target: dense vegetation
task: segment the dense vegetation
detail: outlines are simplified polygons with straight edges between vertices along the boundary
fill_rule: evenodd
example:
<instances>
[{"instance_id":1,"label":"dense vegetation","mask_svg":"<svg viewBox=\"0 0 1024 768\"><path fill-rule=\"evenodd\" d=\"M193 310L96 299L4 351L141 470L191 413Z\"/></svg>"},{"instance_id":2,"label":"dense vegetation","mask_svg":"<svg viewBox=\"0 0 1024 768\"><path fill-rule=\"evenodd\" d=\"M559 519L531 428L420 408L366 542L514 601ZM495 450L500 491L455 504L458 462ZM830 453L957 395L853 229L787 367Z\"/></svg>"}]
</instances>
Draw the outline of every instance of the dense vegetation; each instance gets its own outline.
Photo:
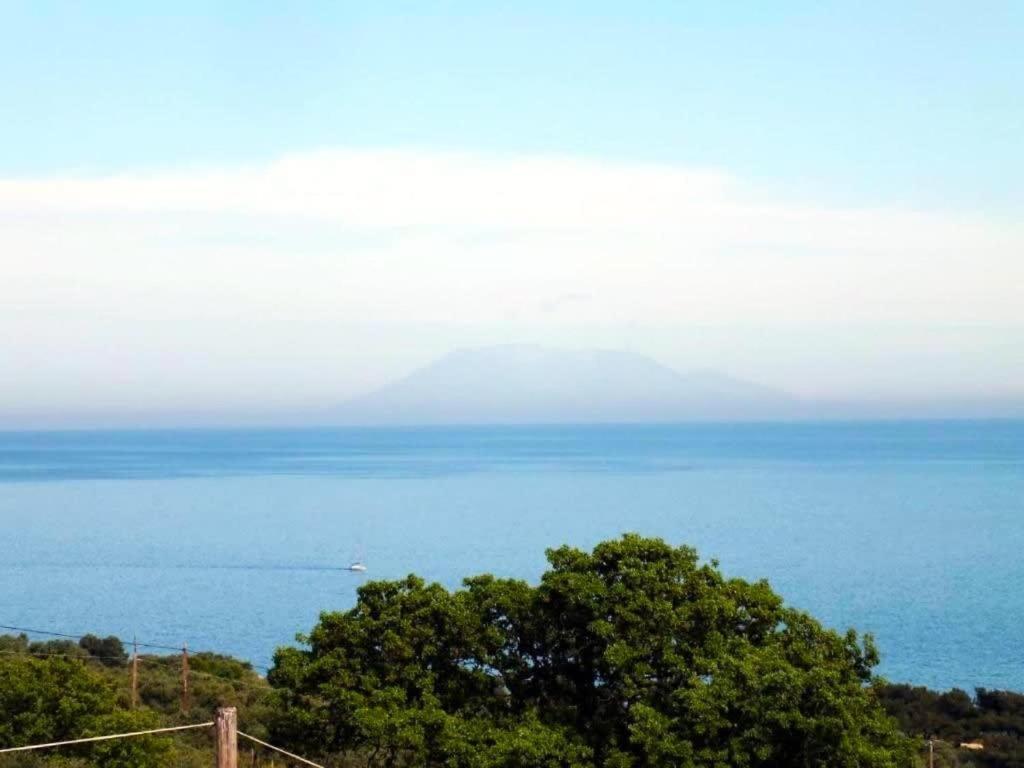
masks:
<instances>
[{"instance_id":1,"label":"dense vegetation","mask_svg":"<svg viewBox=\"0 0 1024 768\"><path fill-rule=\"evenodd\" d=\"M1024 696L1004 692L946 693L883 683L871 675L878 656L869 638L831 632L806 615L785 606L766 583L725 578L714 563L701 565L692 549L629 535L586 552L564 547L548 552L550 567L537 585L480 575L453 592L418 579L366 583L351 611L323 614L301 648L280 648L266 681L243 662L212 654L192 655L190 710L181 712L179 656L142 656L139 673L139 706L131 708L129 659L116 637L33 642L24 636L0 636L0 747L209 720L216 705L237 705L244 730L336 766L482 768L713 766L850 766L922 766L925 740L934 737L938 766L1024 766ZM193 731L48 752L0 756L0 768L196 768L212 764L211 734ZM267 753L246 754L247 764L271 765ZM981 739L981 751L962 750L959 743Z\"/></svg>"},{"instance_id":2,"label":"dense vegetation","mask_svg":"<svg viewBox=\"0 0 1024 768\"><path fill-rule=\"evenodd\" d=\"M190 705L187 715L181 712L181 667L179 657L141 655L138 680L139 706L132 710L128 657L119 639L86 636L78 643L67 640L32 642L22 636L0 636L0 748L207 721L219 705L237 705L247 714L246 727L255 735L266 735L265 723L270 719L271 692L265 680L255 673L249 664L216 654L200 653L190 658ZM209 733L187 732L170 736L153 736L104 742L78 748L0 756L0 768L84 768L94 766L112 768L210 768L212 753Z\"/></svg>"},{"instance_id":3,"label":"dense vegetation","mask_svg":"<svg viewBox=\"0 0 1024 768\"><path fill-rule=\"evenodd\" d=\"M920 739L935 739L936 766L983 766L993 768L1024 768L1024 695L1012 692L977 689L974 698L958 688L942 693L907 685L887 685L880 689L882 703L890 714L895 717L904 732ZM979 741L983 748L978 750L963 749L960 744Z\"/></svg>"}]
</instances>

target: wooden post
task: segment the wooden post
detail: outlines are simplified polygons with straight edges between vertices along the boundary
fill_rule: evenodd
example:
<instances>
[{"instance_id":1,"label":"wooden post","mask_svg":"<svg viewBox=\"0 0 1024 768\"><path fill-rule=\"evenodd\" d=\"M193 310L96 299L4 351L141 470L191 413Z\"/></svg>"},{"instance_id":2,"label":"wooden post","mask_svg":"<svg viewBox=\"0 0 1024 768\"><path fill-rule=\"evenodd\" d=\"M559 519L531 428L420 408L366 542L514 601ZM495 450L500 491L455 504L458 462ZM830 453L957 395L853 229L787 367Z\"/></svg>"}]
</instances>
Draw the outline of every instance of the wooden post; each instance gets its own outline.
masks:
<instances>
[{"instance_id":1,"label":"wooden post","mask_svg":"<svg viewBox=\"0 0 1024 768\"><path fill-rule=\"evenodd\" d=\"M187 714L190 708L189 683L189 662L187 642L183 645L182 652L181 693L181 710L182 714Z\"/></svg>"},{"instance_id":2,"label":"wooden post","mask_svg":"<svg viewBox=\"0 0 1024 768\"><path fill-rule=\"evenodd\" d=\"M216 768L237 768L237 711L235 707L223 707L216 710L215 726L216 730Z\"/></svg>"},{"instance_id":3,"label":"wooden post","mask_svg":"<svg viewBox=\"0 0 1024 768\"><path fill-rule=\"evenodd\" d=\"M134 709L138 706L138 648L137 639L133 637L133 651L131 667L131 708Z\"/></svg>"}]
</instances>

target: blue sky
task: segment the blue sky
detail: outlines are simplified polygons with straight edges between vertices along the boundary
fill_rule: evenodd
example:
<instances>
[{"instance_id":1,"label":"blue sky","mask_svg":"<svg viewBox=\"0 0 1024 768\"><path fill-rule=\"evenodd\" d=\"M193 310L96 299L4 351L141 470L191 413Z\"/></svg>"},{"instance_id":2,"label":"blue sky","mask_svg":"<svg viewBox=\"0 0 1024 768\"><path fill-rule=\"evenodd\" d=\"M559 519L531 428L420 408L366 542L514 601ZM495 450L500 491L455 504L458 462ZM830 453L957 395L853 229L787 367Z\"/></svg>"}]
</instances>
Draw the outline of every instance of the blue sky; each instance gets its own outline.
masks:
<instances>
[{"instance_id":1,"label":"blue sky","mask_svg":"<svg viewBox=\"0 0 1024 768\"><path fill-rule=\"evenodd\" d=\"M1024 400L1024 55L1024 2L546 3L54 3L41 1L0 5L0 361L17 376L0 377L0 424L79 423L89 414L121 423L155 413L287 413L338 401L381 384L458 347L505 343L632 349L679 369L712 368L809 397L893 402Z\"/></svg>"},{"instance_id":2,"label":"blue sky","mask_svg":"<svg viewBox=\"0 0 1024 768\"><path fill-rule=\"evenodd\" d=\"M1018 2L764 3L595 2L575 3L216 3L198 2L152 3L5 3L0 37L0 70L3 74L0 170L8 175L258 160L286 151L337 145L434 147L579 154L723 168L782 187L845 200L978 208L1015 208L1023 202L1024 60L1019 49L1024 29L1024 5Z\"/></svg>"}]
</instances>

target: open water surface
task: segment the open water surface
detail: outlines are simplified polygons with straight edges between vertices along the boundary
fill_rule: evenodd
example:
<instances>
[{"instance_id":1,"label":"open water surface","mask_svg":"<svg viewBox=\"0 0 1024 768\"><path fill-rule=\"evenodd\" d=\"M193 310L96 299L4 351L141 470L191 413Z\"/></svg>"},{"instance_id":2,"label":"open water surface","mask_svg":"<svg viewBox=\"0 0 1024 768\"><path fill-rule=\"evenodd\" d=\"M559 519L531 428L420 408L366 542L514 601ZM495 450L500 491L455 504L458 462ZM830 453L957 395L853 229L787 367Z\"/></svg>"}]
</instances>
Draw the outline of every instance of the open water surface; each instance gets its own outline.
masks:
<instances>
[{"instance_id":1,"label":"open water surface","mask_svg":"<svg viewBox=\"0 0 1024 768\"><path fill-rule=\"evenodd\" d=\"M565 542L584 547L629 530L692 545L731 575L767 579L788 601L837 627L874 632L884 656L880 672L890 678L929 686L1024 688L1024 421L955 422L370 429L223 430L0 433L0 623L72 633L92 632L227 652L268 665L274 649L312 626L320 610L348 608L365 578L394 578L413 572L453 587L466 575L485 572L536 580L544 568L544 548ZM370 570L365 576L340 570L359 552Z\"/></svg>"}]
</instances>

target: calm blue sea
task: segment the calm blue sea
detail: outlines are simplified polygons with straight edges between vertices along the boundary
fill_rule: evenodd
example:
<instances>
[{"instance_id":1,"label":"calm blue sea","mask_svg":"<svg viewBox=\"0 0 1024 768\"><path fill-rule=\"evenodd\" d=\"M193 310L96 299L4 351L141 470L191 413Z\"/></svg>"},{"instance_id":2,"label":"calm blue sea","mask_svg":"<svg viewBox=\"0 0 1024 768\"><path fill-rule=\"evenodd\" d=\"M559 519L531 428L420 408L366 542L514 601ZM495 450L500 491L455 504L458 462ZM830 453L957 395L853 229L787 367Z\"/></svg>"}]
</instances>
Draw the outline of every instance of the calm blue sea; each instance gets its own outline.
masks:
<instances>
[{"instance_id":1,"label":"calm blue sea","mask_svg":"<svg viewBox=\"0 0 1024 768\"><path fill-rule=\"evenodd\" d=\"M732 575L769 579L788 601L840 629L849 626L875 633L883 653L881 672L891 679L941 687L1024 687L1024 422L838 423L834 424L571 427L0 433L0 624L106 634L229 652L267 665L274 649L312 626L320 610L348 608L364 578L394 578L413 572L455 587L463 576L486 571L535 581L544 567L544 548L566 542L583 547L630 530L693 545ZM367 576L338 570L359 553L366 555Z\"/></svg>"}]
</instances>

